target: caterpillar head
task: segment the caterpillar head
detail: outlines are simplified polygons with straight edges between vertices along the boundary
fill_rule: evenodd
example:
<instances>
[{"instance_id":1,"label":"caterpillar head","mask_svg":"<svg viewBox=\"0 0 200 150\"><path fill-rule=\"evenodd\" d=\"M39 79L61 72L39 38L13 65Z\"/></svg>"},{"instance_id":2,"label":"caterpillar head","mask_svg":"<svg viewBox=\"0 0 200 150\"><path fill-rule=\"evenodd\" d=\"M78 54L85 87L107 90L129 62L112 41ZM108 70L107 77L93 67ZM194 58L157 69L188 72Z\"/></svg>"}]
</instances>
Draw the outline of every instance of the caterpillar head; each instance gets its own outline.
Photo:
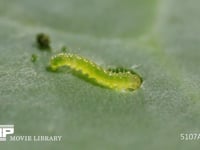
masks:
<instances>
[{"instance_id":1,"label":"caterpillar head","mask_svg":"<svg viewBox=\"0 0 200 150\"><path fill-rule=\"evenodd\" d=\"M131 83L130 81L130 85L128 89L127 90L131 91L135 91L134 90L139 88L140 87L142 83L142 79L139 75L135 74L132 74L132 77L130 79Z\"/></svg>"}]
</instances>

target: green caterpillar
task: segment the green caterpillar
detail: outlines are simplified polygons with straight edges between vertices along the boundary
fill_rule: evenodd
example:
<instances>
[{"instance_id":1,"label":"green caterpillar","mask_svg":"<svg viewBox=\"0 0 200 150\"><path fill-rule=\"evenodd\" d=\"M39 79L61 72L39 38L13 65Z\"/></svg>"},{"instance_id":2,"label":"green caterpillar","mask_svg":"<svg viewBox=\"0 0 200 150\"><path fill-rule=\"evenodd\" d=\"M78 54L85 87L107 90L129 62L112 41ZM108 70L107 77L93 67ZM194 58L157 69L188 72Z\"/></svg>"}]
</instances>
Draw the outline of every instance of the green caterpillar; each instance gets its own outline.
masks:
<instances>
[{"instance_id":1,"label":"green caterpillar","mask_svg":"<svg viewBox=\"0 0 200 150\"><path fill-rule=\"evenodd\" d=\"M125 69L114 69L106 70L89 60L77 55L68 53L61 53L54 56L50 59L50 67L52 70L56 70L61 67L66 66L67 66L73 70L78 71L79 71L84 75L85 75L90 79L94 79L96 83L100 85L108 88L117 90L122 91L132 91L140 87L142 83L142 79L139 75L132 71Z\"/></svg>"}]
</instances>

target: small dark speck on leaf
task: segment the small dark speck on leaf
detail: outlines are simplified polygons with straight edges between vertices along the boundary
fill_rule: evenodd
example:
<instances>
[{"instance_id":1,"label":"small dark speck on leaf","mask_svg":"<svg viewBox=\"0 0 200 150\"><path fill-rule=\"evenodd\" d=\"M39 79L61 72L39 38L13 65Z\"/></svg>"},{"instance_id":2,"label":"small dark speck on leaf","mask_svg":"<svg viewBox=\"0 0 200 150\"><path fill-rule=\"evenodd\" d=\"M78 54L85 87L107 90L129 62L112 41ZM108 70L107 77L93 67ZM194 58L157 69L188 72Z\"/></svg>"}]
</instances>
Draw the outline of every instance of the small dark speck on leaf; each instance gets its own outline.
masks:
<instances>
[{"instance_id":1,"label":"small dark speck on leaf","mask_svg":"<svg viewBox=\"0 0 200 150\"><path fill-rule=\"evenodd\" d=\"M38 58L37 55L33 54L32 53L31 60L33 62L35 62L37 59Z\"/></svg>"},{"instance_id":2,"label":"small dark speck on leaf","mask_svg":"<svg viewBox=\"0 0 200 150\"><path fill-rule=\"evenodd\" d=\"M40 34L37 34L36 38L37 44L39 49L44 50L51 50L50 44L51 40L50 42L50 37L46 34L42 33L38 33Z\"/></svg>"},{"instance_id":3,"label":"small dark speck on leaf","mask_svg":"<svg viewBox=\"0 0 200 150\"><path fill-rule=\"evenodd\" d=\"M62 52L67 52L67 49L69 49L65 46L64 45L61 49Z\"/></svg>"}]
</instances>

